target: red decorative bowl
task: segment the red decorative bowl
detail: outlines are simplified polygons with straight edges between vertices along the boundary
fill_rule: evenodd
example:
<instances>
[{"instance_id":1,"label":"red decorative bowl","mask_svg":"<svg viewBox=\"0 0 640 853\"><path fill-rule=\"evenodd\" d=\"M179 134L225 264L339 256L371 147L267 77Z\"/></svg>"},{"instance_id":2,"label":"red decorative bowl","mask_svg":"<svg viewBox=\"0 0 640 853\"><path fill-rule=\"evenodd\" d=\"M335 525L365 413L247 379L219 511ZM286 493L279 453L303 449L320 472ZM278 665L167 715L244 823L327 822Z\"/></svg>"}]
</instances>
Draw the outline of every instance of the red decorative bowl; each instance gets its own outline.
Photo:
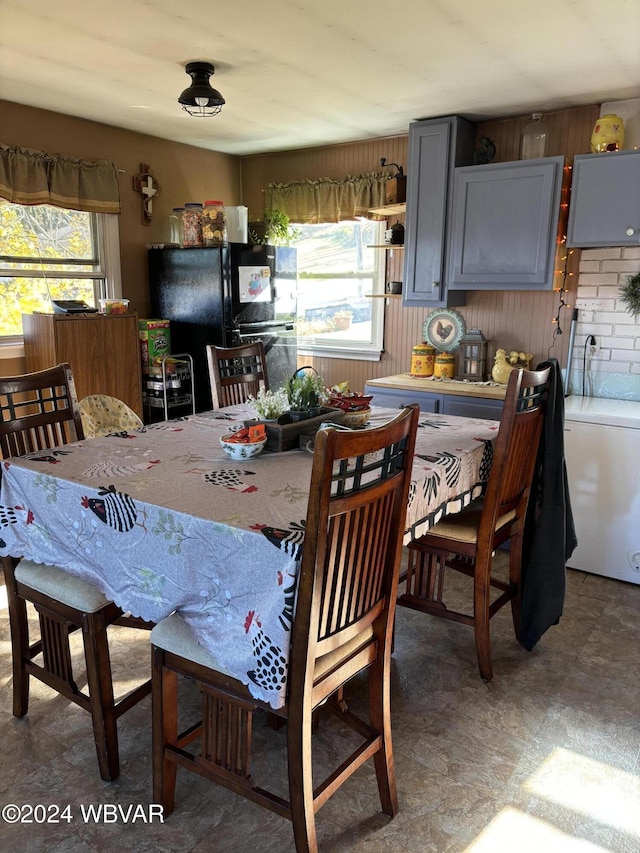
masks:
<instances>
[{"instance_id":1,"label":"red decorative bowl","mask_svg":"<svg viewBox=\"0 0 640 853\"><path fill-rule=\"evenodd\" d=\"M374 395L365 395L354 393L345 395L339 394L332 394L330 398L329 405L334 408L338 408L346 412L350 412L362 410L368 408L370 403Z\"/></svg>"}]
</instances>

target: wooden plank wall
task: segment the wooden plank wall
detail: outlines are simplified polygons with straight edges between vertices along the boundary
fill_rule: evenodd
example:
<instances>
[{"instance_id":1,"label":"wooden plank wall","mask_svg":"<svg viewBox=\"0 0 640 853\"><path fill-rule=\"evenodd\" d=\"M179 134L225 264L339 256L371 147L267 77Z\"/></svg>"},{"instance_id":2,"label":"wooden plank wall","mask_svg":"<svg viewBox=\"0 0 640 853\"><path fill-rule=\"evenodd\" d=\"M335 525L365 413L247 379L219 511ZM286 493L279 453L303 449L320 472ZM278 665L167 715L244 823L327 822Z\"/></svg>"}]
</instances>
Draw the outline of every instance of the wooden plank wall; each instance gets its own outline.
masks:
<instances>
[{"instance_id":1,"label":"wooden plank wall","mask_svg":"<svg viewBox=\"0 0 640 853\"><path fill-rule=\"evenodd\" d=\"M466 306L458 308L468 327L478 326L489 341L489 369L497 347L533 352L535 364L552 354L565 366L571 310L562 311L560 326L564 334L553 338L559 299L557 293L508 292L489 291L469 293ZM336 179L377 170L381 157L407 167L407 135L337 145L249 156L242 160L243 203L248 206L250 219L261 218L263 210L263 189L267 183L328 177ZM304 363L312 363L330 385L348 379L353 390L361 390L367 379L409 371L412 345L422 340L422 328L429 309L403 308L401 300L390 299L385 302L385 350L379 362L330 359L304 359ZM601 109L598 105L544 113L544 121L549 131L548 156L564 155L571 159L576 153L587 153L592 129ZM518 159L520 132L531 116L526 115L477 123L477 137L489 136L496 145L495 162ZM388 253L386 280L403 280L403 251ZM572 275L569 279L570 294L564 298L571 306L577 278ZM572 265L577 270L578 252L571 256Z\"/></svg>"}]
</instances>

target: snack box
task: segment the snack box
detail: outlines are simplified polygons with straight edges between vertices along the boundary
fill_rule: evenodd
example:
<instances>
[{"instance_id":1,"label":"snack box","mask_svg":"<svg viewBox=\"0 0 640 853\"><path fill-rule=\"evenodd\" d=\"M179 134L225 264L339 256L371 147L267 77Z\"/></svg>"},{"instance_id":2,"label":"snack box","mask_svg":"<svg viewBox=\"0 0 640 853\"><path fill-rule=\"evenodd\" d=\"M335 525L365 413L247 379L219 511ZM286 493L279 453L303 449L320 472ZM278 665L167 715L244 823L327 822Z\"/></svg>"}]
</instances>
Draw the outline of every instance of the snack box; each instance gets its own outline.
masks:
<instances>
[{"instance_id":1,"label":"snack box","mask_svg":"<svg viewBox=\"0 0 640 853\"><path fill-rule=\"evenodd\" d=\"M170 321L162 319L139 319L138 324L142 363L143 367L153 364L158 358L167 355L171 352L170 337Z\"/></svg>"}]
</instances>

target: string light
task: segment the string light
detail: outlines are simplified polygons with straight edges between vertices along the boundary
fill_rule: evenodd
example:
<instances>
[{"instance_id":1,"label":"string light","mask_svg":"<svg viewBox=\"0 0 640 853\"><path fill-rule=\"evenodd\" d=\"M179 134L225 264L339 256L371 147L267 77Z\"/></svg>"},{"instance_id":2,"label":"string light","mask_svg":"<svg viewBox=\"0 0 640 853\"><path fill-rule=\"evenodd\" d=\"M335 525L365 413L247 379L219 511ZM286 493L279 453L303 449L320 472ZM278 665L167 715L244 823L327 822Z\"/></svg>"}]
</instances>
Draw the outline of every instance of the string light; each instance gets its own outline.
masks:
<instances>
[{"instance_id":1,"label":"string light","mask_svg":"<svg viewBox=\"0 0 640 853\"><path fill-rule=\"evenodd\" d=\"M561 259L564 263L564 269L555 272L563 275L562 284L558 291L559 301L556 314L552 321L555 327L553 331L551 343L548 349L548 358L551 352L554 347L558 336L563 334L563 330L561 326L561 320L562 312L566 309L571 308L571 305L565 301L565 297L569 292L567 285L567 281L574 273L569 272L567 268L569 260L569 256L573 254L574 250L569 250ZM566 241L566 237L562 242Z\"/></svg>"},{"instance_id":2,"label":"string light","mask_svg":"<svg viewBox=\"0 0 640 853\"><path fill-rule=\"evenodd\" d=\"M552 321L554 328L551 343L548 349L548 357L556 344L556 338L564 333L561 324L563 310L572 307L565 299L570 289L570 279L573 274L569 270L569 256L573 254L573 250L566 250L568 212L572 165L565 162L562 179L560 212L556 242L557 249L556 256L559 268L554 270L554 277L561 277L561 285L557 290L559 297L559 301L556 314ZM558 258L560 251L565 252Z\"/></svg>"}]
</instances>

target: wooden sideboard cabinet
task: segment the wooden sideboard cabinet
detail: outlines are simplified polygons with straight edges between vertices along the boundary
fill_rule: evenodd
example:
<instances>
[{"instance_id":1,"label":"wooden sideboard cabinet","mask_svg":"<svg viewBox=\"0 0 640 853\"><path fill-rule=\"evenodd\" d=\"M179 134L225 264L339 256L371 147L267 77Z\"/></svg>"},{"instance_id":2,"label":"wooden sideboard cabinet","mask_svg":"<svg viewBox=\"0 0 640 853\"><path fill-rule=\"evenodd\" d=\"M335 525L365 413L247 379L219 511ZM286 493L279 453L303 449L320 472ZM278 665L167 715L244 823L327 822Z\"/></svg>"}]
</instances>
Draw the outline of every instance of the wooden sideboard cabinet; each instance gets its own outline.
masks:
<instances>
[{"instance_id":1,"label":"wooden sideboard cabinet","mask_svg":"<svg viewBox=\"0 0 640 853\"><path fill-rule=\"evenodd\" d=\"M78 399L93 394L105 394L117 397L142 417L141 368L137 315L64 314L23 314L24 345L27 372L37 371L68 361L73 371Z\"/></svg>"}]
</instances>

